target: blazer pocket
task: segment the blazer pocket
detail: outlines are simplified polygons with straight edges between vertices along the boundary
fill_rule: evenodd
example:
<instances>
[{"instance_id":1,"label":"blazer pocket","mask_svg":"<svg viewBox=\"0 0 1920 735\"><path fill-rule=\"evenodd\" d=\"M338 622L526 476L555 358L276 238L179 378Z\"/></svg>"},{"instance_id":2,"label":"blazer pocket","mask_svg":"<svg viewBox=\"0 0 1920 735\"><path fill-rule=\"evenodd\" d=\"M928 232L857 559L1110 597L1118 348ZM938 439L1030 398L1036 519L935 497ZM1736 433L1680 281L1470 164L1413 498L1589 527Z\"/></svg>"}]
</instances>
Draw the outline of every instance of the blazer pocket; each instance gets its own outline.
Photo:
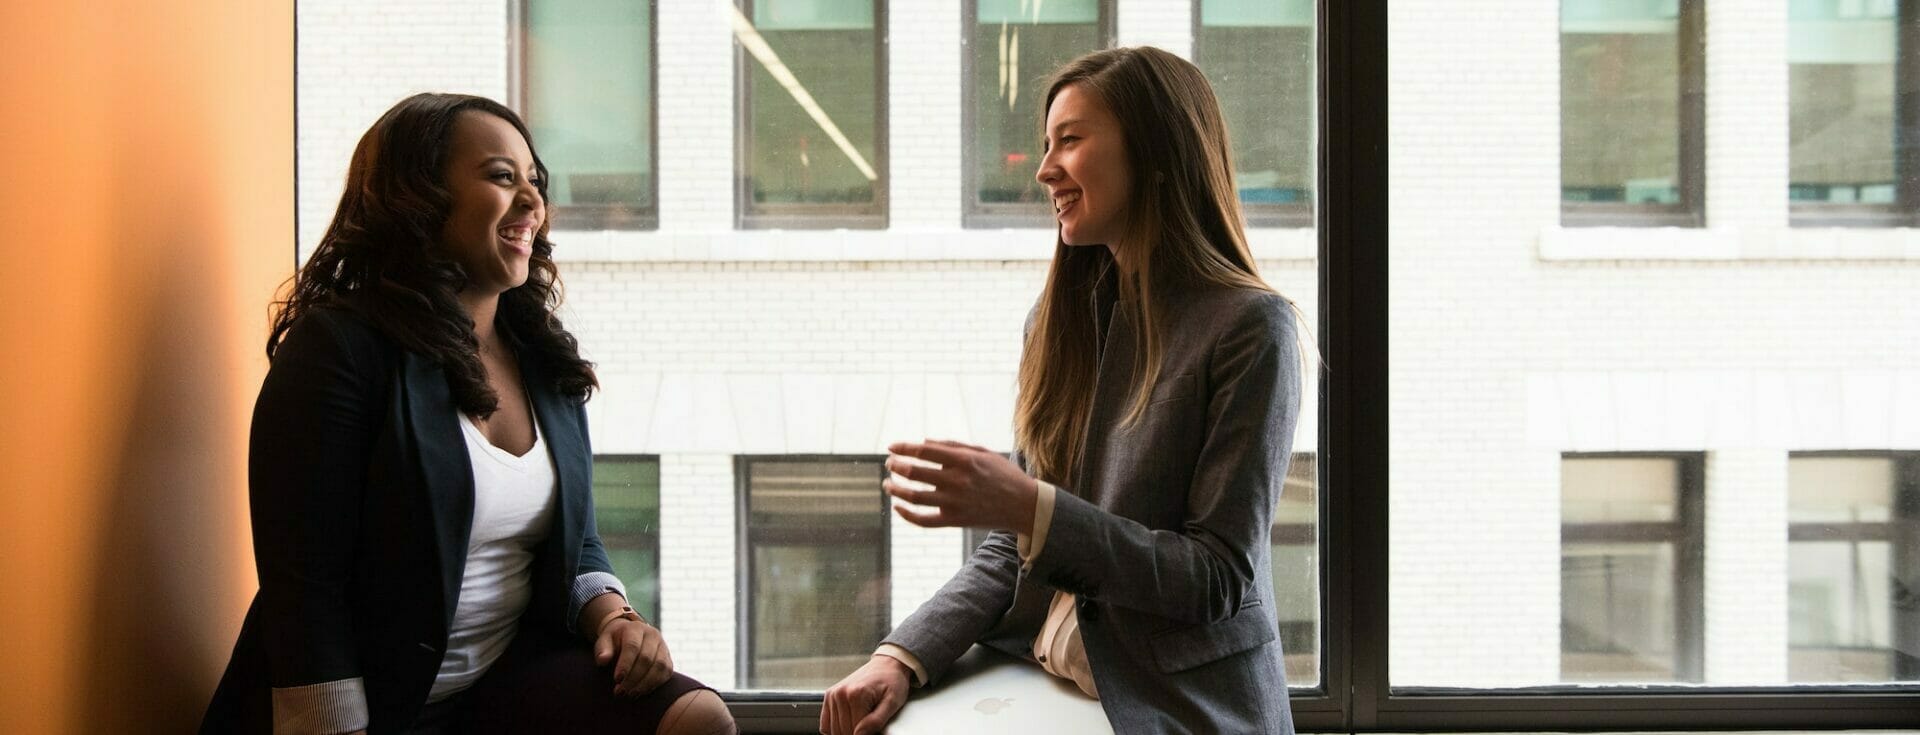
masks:
<instances>
[{"instance_id":1,"label":"blazer pocket","mask_svg":"<svg viewBox=\"0 0 1920 735\"><path fill-rule=\"evenodd\" d=\"M1189 373L1166 378L1162 378L1155 387L1149 400L1149 405L1157 404L1192 397L1196 392L1196 380L1193 374Z\"/></svg>"},{"instance_id":2,"label":"blazer pocket","mask_svg":"<svg viewBox=\"0 0 1920 735\"><path fill-rule=\"evenodd\" d=\"M1171 674L1198 667L1263 645L1277 638L1276 626L1267 616L1259 600L1255 599L1246 604L1232 617L1222 623L1201 623L1156 634L1150 639L1149 646L1161 673Z\"/></svg>"}]
</instances>

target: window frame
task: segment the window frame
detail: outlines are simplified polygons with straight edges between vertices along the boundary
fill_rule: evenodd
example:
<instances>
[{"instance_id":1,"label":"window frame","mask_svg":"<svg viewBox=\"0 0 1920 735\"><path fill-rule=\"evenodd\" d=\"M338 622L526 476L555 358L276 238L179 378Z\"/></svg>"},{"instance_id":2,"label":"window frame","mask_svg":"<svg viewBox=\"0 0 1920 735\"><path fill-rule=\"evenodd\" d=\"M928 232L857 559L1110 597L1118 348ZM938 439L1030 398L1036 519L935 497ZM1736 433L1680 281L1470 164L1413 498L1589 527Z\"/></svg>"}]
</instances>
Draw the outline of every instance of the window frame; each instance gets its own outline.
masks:
<instances>
[{"instance_id":1,"label":"window frame","mask_svg":"<svg viewBox=\"0 0 1920 735\"><path fill-rule=\"evenodd\" d=\"M1318 192L1314 191L1307 202L1283 203L1250 203L1243 201L1239 202L1245 226L1251 228L1276 228L1301 229L1313 227ZM1197 67L1201 48L1203 8L1207 0L1191 0L1191 19L1190 36L1192 40L1191 58ZM1318 124L1318 109L1310 110L1309 124ZM1311 29L1316 44L1323 39L1318 28ZM1316 164L1320 161L1318 155L1311 155ZM1316 45L1315 52L1317 66L1318 49ZM1236 179L1240 173L1236 167Z\"/></svg>"},{"instance_id":2,"label":"window frame","mask_svg":"<svg viewBox=\"0 0 1920 735\"><path fill-rule=\"evenodd\" d=\"M1894 170L1896 193L1895 202L1882 204L1807 202L1789 201L1789 226L1797 228L1841 227L1854 228L1903 228L1920 227L1920 0L1897 0L1894 72ZM1789 112L1794 103L1789 89Z\"/></svg>"},{"instance_id":3,"label":"window frame","mask_svg":"<svg viewBox=\"0 0 1920 735\"><path fill-rule=\"evenodd\" d=\"M961 97L961 229L1050 228L1055 226L1053 219L1043 211L1034 212L1031 207L1013 204L980 202L978 196L980 177L975 168L975 155L980 145L977 126L974 68L970 38L978 16L978 0L962 0L959 11L961 15L960 71ZM1118 43L1117 24L1118 0L1097 0L1099 18L1097 25L1102 49L1115 47ZM1040 125L1035 125L1035 136L1040 136Z\"/></svg>"},{"instance_id":4,"label":"window frame","mask_svg":"<svg viewBox=\"0 0 1920 735\"><path fill-rule=\"evenodd\" d=\"M1604 543L1617 542L1660 542L1672 544L1674 551L1674 624L1675 628L1674 669L1676 682L1699 682L1704 679L1705 577L1705 526L1704 521L1705 457L1700 453L1654 452L1564 452L1561 458L1562 463L1587 459L1664 459L1674 461L1675 481L1675 518L1667 522L1567 523L1563 520L1560 525L1563 561L1567 541Z\"/></svg>"},{"instance_id":5,"label":"window frame","mask_svg":"<svg viewBox=\"0 0 1920 735\"><path fill-rule=\"evenodd\" d=\"M662 569L660 529L656 528L652 533L610 535L601 530L598 523L600 506L597 494L592 500L596 521L595 533L599 535L603 548L611 548L614 544L608 539L630 537L651 538L653 553L653 575L656 591L653 607L645 616L649 622L657 628L664 624L664 605L662 599L664 591L660 583ZM634 454L616 453L612 454L593 454L591 460L597 473L598 466L604 462L631 463L651 463L655 465L656 477L661 477L660 473L663 468L660 454ZM656 489L656 508L665 507L661 496L664 485L664 481ZM622 579L623 585L628 580Z\"/></svg>"},{"instance_id":6,"label":"window frame","mask_svg":"<svg viewBox=\"0 0 1920 735\"><path fill-rule=\"evenodd\" d=\"M874 8L875 98L874 143L875 199L871 204L857 205L822 203L787 203L756 205L753 201L752 180L746 168L752 149L752 85L754 60L737 39L732 41L734 62L733 93L734 160L736 165L733 175L734 205L734 225L737 230L792 229L817 230L843 229L866 230L888 229L890 216L890 126L888 1L872 0ZM731 0L731 4L747 18L752 18L755 0Z\"/></svg>"},{"instance_id":7,"label":"window frame","mask_svg":"<svg viewBox=\"0 0 1920 735\"><path fill-rule=\"evenodd\" d=\"M1389 276L1388 171L1387 0L1320 1L1320 116L1318 224L1321 346L1331 370L1324 370L1320 408L1322 482L1341 491L1323 494L1324 535L1343 542L1323 545L1323 605L1329 630L1324 670L1335 694L1323 700L1294 696L1296 719L1301 729L1539 731L1610 729L1719 729L1870 728L1907 726L1920 706L1920 685L1814 687L1627 687L1570 693L1503 689L1461 690L1398 688L1390 686L1389 459L1392 444L1388 408L1392 394L1387 366L1390 359ZM1347 704L1330 723L1319 716L1321 702Z\"/></svg>"},{"instance_id":8,"label":"window frame","mask_svg":"<svg viewBox=\"0 0 1920 735\"><path fill-rule=\"evenodd\" d=\"M1315 212L1320 310L1317 329L1326 367L1322 366L1318 407L1321 545L1322 681L1316 690L1291 692L1294 720L1301 731L1564 731L1606 729L1799 729L1884 728L1911 725L1912 712L1920 710L1920 685L1756 688L1636 687L1567 693L1520 690L1426 690L1391 687L1388 668L1390 597L1389 556L1390 360L1389 287L1388 156L1388 0L1321 0L1316 7L1318 115ZM725 694L725 698L744 731L816 732L821 695Z\"/></svg>"},{"instance_id":9,"label":"window frame","mask_svg":"<svg viewBox=\"0 0 1920 735\"><path fill-rule=\"evenodd\" d=\"M881 596L889 608L883 616L882 636L891 629L891 511L890 496L878 491L879 482L886 477L885 455L791 454L743 454L734 456L735 512L736 685L751 682L754 665L754 627L753 610L754 594L758 592L752 560L756 546L751 521L751 486L753 465L760 462L842 464L849 463L872 463L876 466L875 487L876 514L881 520L878 531L877 560L880 568L887 576L885 586L887 591ZM727 693L725 699L731 705L736 701L788 702L795 697L787 689ZM817 704L821 694L800 694ZM840 539L828 539L827 546ZM814 722L816 726L818 713L816 708ZM806 535L803 530L794 536Z\"/></svg>"},{"instance_id":10,"label":"window frame","mask_svg":"<svg viewBox=\"0 0 1920 735\"><path fill-rule=\"evenodd\" d=\"M625 207L567 204L550 204L551 217L565 221L569 229L594 230L651 231L659 229L660 204L659 101L659 22L658 0L646 0L649 24L648 90L649 139L648 152L650 160L648 176L649 200L640 205ZM508 52L509 84L506 105L516 111L531 127L533 118L528 103L528 5L541 0L508 0Z\"/></svg>"},{"instance_id":11,"label":"window frame","mask_svg":"<svg viewBox=\"0 0 1920 735\"><path fill-rule=\"evenodd\" d=\"M1560 226L1565 227L1705 227L1706 63L1705 7L1708 0L1678 0L1679 14L1676 31L1678 60L1678 187L1681 201L1673 204L1654 204L1619 202L1569 202L1564 199L1564 170L1559 178ZM1561 156L1565 153L1565 102L1559 101L1556 118L1562 127L1558 145ZM1556 15L1562 19L1556 29L1556 50L1565 46L1564 15ZM1565 94L1565 85L1557 85L1562 100Z\"/></svg>"},{"instance_id":12,"label":"window frame","mask_svg":"<svg viewBox=\"0 0 1920 735\"><path fill-rule=\"evenodd\" d=\"M1890 543L1892 572L1897 579L1920 579L1920 450L1848 451L1795 451L1789 453L1789 461L1804 458L1858 458L1887 459L1892 463L1894 485L1891 490L1890 522L1832 522L1788 523L1789 559L1793 542L1842 541L1855 542L1882 541ZM1889 620L1893 637L1893 651L1915 651L1917 655L1895 660L1894 677L1903 680L1920 680L1920 608L1901 609L1896 600L1890 600ZM1787 647L1790 655L1795 648L1789 640Z\"/></svg>"}]
</instances>

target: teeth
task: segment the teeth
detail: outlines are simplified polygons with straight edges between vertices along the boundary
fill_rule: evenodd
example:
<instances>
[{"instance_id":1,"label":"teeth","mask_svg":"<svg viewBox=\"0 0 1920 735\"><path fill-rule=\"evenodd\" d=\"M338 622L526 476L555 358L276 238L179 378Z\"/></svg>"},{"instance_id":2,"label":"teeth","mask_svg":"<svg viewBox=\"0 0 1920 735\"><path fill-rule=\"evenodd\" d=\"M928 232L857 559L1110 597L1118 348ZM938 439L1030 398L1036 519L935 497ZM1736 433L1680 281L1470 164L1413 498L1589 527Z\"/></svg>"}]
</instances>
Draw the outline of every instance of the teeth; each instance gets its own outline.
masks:
<instances>
[{"instance_id":1,"label":"teeth","mask_svg":"<svg viewBox=\"0 0 1920 735\"><path fill-rule=\"evenodd\" d=\"M504 229L499 231L500 236L505 239L521 244L530 244L533 238L533 233L532 229L518 228Z\"/></svg>"},{"instance_id":2,"label":"teeth","mask_svg":"<svg viewBox=\"0 0 1920 735\"><path fill-rule=\"evenodd\" d=\"M1080 200L1080 193L1074 192L1059 196L1055 200L1055 210L1057 212Z\"/></svg>"}]
</instances>

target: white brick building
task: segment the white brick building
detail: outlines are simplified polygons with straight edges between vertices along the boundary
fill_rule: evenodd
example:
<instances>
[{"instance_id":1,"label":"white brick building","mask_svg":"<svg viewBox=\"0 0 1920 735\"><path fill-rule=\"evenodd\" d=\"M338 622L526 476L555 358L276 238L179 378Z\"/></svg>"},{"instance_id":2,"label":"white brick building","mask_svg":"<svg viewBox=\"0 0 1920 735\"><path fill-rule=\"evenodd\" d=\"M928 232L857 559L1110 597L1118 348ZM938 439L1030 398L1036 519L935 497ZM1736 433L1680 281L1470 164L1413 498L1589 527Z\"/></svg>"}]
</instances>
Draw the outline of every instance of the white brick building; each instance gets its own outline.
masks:
<instances>
[{"instance_id":1,"label":"white brick building","mask_svg":"<svg viewBox=\"0 0 1920 735\"><path fill-rule=\"evenodd\" d=\"M1907 296L1920 274L1920 239L1911 228L1789 228L1786 4L1769 0L1722 0L1706 5L1705 228L1569 228L1560 226L1559 4L1544 0L1432 0L1391 4L1392 457L1394 684L1537 685L1561 680L1561 466L1564 453L1681 452L1705 455L1704 681L1714 684L1779 683L1787 679L1787 456L1797 450L1920 450L1920 302ZM735 455L875 455L891 441L943 435L1008 448L1020 324L1038 292L1053 245L1050 230L962 227L962 13L948 0L892 0L887 11L890 212L885 230L736 230L734 47L725 1L660 0L657 9L658 229L633 231L555 229L573 331L599 368L604 390L589 404L597 453L659 455L662 617L679 667L724 689L739 678ZM327 224L354 141L383 110L412 91L450 91L513 99L512 0L326 0L298 4L299 245L304 256ZM945 580L962 559L960 533L922 531L895 519L890 533L891 617L898 622ZM1267 281L1317 314L1313 231L1263 227L1250 232ZM1117 40L1191 53L1193 12L1190 0L1117 0ZM1318 426L1308 405L1294 450L1314 452Z\"/></svg>"}]
</instances>

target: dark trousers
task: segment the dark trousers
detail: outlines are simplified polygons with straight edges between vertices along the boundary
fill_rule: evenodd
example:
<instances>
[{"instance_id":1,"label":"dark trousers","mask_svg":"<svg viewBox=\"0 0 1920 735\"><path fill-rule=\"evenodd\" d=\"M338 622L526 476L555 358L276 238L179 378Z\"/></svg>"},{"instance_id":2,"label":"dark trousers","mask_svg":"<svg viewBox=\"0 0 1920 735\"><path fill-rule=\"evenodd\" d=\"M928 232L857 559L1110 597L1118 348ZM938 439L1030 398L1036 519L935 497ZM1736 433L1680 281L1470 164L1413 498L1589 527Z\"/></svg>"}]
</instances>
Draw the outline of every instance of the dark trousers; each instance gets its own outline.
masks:
<instances>
[{"instance_id":1,"label":"dark trousers","mask_svg":"<svg viewBox=\"0 0 1920 735\"><path fill-rule=\"evenodd\" d=\"M707 686L678 672L651 693L630 700L613 696L612 666L597 666L588 643L528 626L521 628L509 648L473 687L442 701L426 705L409 732L426 735L582 732L654 733L670 705L681 696Z\"/></svg>"}]
</instances>

